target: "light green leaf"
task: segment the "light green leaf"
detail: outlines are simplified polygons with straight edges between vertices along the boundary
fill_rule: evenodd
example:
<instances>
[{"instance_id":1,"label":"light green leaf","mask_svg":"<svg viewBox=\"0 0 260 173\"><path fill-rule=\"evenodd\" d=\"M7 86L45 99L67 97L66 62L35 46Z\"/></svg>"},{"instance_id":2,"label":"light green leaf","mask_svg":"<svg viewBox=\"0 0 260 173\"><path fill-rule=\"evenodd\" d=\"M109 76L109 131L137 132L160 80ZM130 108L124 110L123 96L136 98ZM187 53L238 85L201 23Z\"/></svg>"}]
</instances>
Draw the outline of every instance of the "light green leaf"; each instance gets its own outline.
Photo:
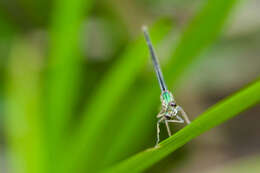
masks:
<instances>
[{"instance_id":1,"label":"light green leaf","mask_svg":"<svg viewBox=\"0 0 260 173\"><path fill-rule=\"evenodd\" d=\"M11 50L11 54L8 60L6 87L6 95L5 126L7 134L8 147L10 162L12 165L12 172L27 173L44 172L44 158L45 148L43 140L43 128L41 112L41 101L40 96L41 92L40 81L40 77L42 64L41 60L42 58L38 52L40 51L35 46L27 40L19 38L21 39L16 39Z\"/></svg>"},{"instance_id":2,"label":"light green leaf","mask_svg":"<svg viewBox=\"0 0 260 173\"><path fill-rule=\"evenodd\" d=\"M54 9L50 32L50 52L48 66L48 75L46 83L46 116L47 128L46 128L50 143L51 153L54 154L59 147L61 136L63 136L73 112L77 96L76 92L78 89L81 68L83 60L79 52L79 46L80 30L83 23L84 16L91 4L91 1L81 0L56 0L54 4Z\"/></svg>"}]
</instances>

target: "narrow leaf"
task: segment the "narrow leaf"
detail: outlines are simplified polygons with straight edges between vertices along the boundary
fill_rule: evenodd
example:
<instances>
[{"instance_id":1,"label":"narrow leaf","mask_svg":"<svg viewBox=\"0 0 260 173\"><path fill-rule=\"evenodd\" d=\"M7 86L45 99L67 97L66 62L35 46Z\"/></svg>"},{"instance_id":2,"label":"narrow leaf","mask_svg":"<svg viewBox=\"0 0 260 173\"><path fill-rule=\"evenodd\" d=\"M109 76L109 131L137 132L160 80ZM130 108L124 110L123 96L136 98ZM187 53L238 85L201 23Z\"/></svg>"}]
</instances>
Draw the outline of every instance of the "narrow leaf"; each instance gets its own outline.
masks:
<instances>
[{"instance_id":1,"label":"narrow leaf","mask_svg":"<svg viewBox=\"0 0 260 173\"><path fill-rule=\"evenodd\" d=\"M44 146L43 138L44 138L42 126L40 104L40 77L42 62L41 63L42 58L38 52L40 52L31 43L23 39L17 39L11 50L11 54L8 63L7 73L6 90L5 121L7 136L7 138L12 167L12 172L28 173L41 172L45 172L43 168L45 147Z\"/></svg>"},{"instance_id":2,"label":"narrow leaf","mask_svg":"<svg viewBox=\"0 0 260 173\"><path fill-rule=\"evenodd\" d=\"M48 136L50 138L48 144L52 145L51 153L57 156L55 152L59 144L61 138L72 115L76 100L76 96L75 92L78 88L82 58L79 52L79 45L80 31L84 16L85 13L89 6L91 1L79 0L56 0L54 4L54 9L50 32L51 39L50 44L50 52L48 66L48 74L46 88L47 93L46 102L46 117Z\"/></svg>"}]
</instances>

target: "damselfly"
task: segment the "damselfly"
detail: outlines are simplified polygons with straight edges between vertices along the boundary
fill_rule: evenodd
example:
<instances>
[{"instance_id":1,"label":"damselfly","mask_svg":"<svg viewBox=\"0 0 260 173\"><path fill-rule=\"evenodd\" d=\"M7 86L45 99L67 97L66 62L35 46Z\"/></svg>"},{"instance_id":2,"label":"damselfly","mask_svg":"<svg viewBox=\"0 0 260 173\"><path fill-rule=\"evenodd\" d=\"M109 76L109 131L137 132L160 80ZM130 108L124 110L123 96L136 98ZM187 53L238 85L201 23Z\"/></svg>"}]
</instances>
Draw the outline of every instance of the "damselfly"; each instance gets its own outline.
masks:
<instances>
[{"instance_id":1,"label":"damselfly","mask_svg":"<svg viewBox=\"0 0 260 173\"><path fill-rule=\"evenodd\" d=\"M148 32L147 27L144 26L143 29L144 34L149 50L150 54L159 84L160 85L161 93L160 99L162 105L161 110L157 116L159 119L157 122L157 137L156 146L157 146L160 140L160 134L159 136L160 130L160 123L164 122L166 126L167 130L169 136L171 136L171 131L169 127L168 123L183 123L186 121L187 124L191 123L187 115L182 108L178 105L177 105L171 92L169 91L168 90L164 80L160 66L149 36ZM180 113L182 114L180 116L179 112Z\"/></svg>"}]
</instances>

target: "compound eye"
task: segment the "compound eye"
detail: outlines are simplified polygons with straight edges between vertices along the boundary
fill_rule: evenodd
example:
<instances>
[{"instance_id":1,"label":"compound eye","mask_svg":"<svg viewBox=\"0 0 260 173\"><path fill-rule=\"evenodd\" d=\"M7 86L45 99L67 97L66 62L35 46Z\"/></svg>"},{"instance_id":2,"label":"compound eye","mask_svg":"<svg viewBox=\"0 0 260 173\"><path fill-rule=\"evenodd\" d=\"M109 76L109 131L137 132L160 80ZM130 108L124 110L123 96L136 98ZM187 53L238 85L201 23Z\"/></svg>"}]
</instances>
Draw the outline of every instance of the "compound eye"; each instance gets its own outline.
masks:
<instances>
[{"instance_id":1,"label":"compound eye","mask_svg":"<svg viewBox=\"0 0 260 173\"><path fill-rule=\"evenodd\" d=\"M176 107L176 103L175 102L171 102L170 105L170 106L175 107Z\"/></svg>"}]
</instances>

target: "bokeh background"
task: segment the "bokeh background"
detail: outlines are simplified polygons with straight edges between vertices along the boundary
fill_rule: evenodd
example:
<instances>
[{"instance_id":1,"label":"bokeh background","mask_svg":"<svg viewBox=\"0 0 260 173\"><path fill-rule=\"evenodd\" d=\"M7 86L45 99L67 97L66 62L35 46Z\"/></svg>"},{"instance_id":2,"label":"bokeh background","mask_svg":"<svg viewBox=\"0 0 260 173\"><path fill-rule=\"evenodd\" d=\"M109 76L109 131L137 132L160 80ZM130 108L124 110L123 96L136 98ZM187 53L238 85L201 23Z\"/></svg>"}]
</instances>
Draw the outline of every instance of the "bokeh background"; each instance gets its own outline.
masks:
<instances>
[{"instance_id":1,"label":"bokeh background","mask_svg":"<svg viewBox=\"0 0 260 173\"><path fill-rule=\"evenodd\" d=\"M55 172L51 164L60 165L59 171L64 172L71 160L78 161L72 157L80 153L80 159L82 163L73 168L71 172L94 172L103 167L107 167L137 152L154 145L156 138L156 115L159 110L159 100L160 92L144 40L142 36L141 26L145 24L150 28L159 23L157 27L162 25L162 29L151 33L152 39L165 32L163 28L167 25L170 30L167 37L160 39L160 44L155 44L156 49L163 71L171 58L169 49L176 46L180 37L191 21L210 0L164 0L160 1L148 0L116 0L85 2L78 6L68 1L64 1L64 8L60 7L63 1L39 0L35 1L23 0L0 0L0 172L6 173L19 172L44 172L49 169ZM260 1L256 0L245 1L241 0L237 2L225 20L225 25L216 39L198 54L199 58L191 64L178 81L173 83L167 82L177 101L185 110L192 120L209 107L258 78L260 73L260 12ZM180 173L199 172L260 172L259 164L260 160L260 109L259 105L226 123L202 135L150 168L146 172L176 172ZM115 105L112 111L103 112L111 115L107 124L100 130L98 137L87 136L85 142L97 155L83 151L84 146L79 145L77 154L70 154L66 155L73 146L74 139L85 133L88 129L84 128L79 132L73 133L85 116L93 117L98 116L111 105ZM115 71L128 57L130 69L135 63L133 56L137 59L144 55L145 66L137 69L136 75L121 75ZM139 97L150 88L155 88L158 98L149 111L143 111L147 105L143 99ZM129 128L127 132L128 136L120 136L120 132L129 124L129 116L138 116L145 113L146 120L138 121L143 123ZM129 85L127 92L117 91L119 85ZM177 131L182 125L172 125L173 131ZM114 93L121 95L120 101L113 98ZM162 139L167 137L165 129L162 129ZM127 73L128 66L122 69L122 74ZM106 85L114 90L106 92ZM131 55L132 46L138 44ZM96 123L107 121L99 118ZM62 121L68 123L62 128ZM97 91L104 91L104 100L102 100L102 92ZM77 60L66 61L72 57ZM131 140L124 145L126 139ZM137 127L138 131L130 130ZM200 32L202 38L204 32ZM110 81L122 81L113 83ZM62 148L59 152L56 148ZM88 113L84 114L86 108ZM175 68L178 64L170 68ZM112 144L117 141L116 145Z\"/></svg>"}]
</instances>

